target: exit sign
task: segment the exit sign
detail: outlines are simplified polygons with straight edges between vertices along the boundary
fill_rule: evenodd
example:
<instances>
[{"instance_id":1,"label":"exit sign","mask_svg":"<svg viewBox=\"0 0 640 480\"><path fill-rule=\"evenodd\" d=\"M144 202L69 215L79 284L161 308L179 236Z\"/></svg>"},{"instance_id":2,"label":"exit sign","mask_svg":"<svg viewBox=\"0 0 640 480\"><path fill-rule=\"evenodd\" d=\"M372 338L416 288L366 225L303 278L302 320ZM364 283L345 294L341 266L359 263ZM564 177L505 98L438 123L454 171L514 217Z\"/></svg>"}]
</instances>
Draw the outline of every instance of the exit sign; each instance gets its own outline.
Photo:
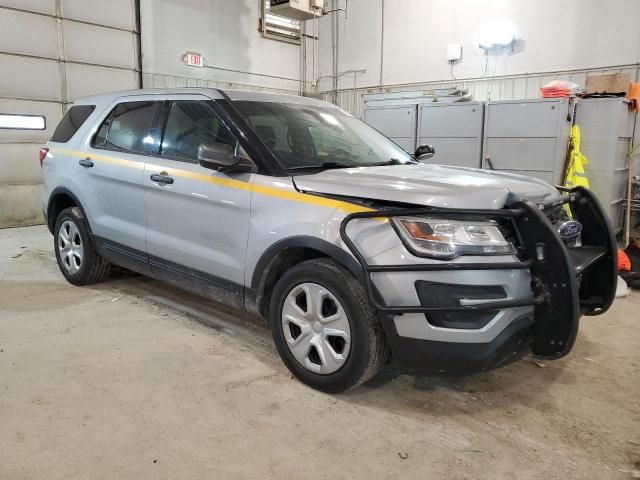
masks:
<instances>
[{"instance_id":1,"label":"exit sign","mask_svg":"<svg viewBox=\"0 0 640 480\"><path fill-rule=\"evenodd\" d=\"M183 59L188 66L200 67L204 67L204 63L202 55L197 53L186 53Z\"/></svg>"}]
</instances>

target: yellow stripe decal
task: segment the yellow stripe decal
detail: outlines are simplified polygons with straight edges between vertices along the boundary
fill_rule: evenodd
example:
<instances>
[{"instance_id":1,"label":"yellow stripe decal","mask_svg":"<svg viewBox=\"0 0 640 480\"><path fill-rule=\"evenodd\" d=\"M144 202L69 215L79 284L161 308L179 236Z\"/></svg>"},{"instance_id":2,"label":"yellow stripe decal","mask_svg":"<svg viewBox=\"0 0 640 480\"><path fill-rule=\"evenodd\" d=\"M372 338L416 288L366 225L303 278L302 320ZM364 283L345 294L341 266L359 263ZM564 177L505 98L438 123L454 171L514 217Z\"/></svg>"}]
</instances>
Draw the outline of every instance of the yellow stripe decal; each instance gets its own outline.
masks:
<instances>
[{"instance_id":1,"label":"yellow stripe decal","mask_svg":"<svg viewBox=\"0 0 640 480\"><path fill-rule=\"evenodd\" d=\"M99 154L92 154L90 156L91 160L114 165L137 169L144 169L144 163L127 160ZM57 153L67 155L78 158L88 158L89 154L86 152L82 152L59 148L55 148L52 153Z\"/></svg>"},{"instance_id":2,"label":"yellow stripe decal","mask_svg":"<svg viewBox=\"0 0 640 480\"><path fill-rule=\"evenodd\" d=\"M306 204L341 210L348 213L364 212L373 210L356 204L288 190L245 182L226 178L222 178L201 173L178 169L159 166L154 164L146 163L146 169L158 172L164 171L171 176L197 181L215 184L220 186L248 191L263 195ZM94 161L131 168L141 169L145 168L145 163L122 159L100 154L91 153L90 158ZM86 152L82 152L59 148L55 148L52 153L67 155L78 158L85 158L90 155Z\"/></svg>"}]
</instances>

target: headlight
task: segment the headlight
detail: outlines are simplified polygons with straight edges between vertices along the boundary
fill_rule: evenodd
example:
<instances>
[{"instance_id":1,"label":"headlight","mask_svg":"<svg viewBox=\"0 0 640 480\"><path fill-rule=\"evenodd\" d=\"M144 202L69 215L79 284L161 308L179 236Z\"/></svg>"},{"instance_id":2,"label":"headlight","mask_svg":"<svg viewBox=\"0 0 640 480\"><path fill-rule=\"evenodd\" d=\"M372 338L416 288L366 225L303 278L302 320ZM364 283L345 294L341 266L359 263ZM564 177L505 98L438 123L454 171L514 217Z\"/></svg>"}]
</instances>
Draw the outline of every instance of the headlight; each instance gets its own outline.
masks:
<instances>
[{"instance_id":1,"label":"headlight","mask_svg":"<svg viewBox=\"0 0 640 480\"><path fill-rule=\"evenodd\" d=\"M508 255L516 253L513 245L505 240L494 221L476 222L410 217L393 217L392 223L406 246L415 255L443 259L449 259L464 255Z\"/></svg>"}]
</instances>

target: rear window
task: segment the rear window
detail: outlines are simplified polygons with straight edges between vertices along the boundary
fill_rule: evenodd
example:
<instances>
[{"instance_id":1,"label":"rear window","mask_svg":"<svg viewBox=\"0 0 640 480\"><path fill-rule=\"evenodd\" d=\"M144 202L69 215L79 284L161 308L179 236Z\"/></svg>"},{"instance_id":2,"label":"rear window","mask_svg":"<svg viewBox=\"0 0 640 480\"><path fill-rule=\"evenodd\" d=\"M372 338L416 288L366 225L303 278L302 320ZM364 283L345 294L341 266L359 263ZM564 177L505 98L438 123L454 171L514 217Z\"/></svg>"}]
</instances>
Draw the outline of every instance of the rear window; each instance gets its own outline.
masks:
<instances>
[{"instance_id":1,"label":"rear window","mask_svg":"<svg viewBox=\"0 0 640 480\"><path fill-rule=\"evenodd\" d=\"M72 106L63 117L56 129L51 139L52 142L67 143L87 119L95 109L95 105L79 105L77 106Z\"/></svg>"}]
</instances>

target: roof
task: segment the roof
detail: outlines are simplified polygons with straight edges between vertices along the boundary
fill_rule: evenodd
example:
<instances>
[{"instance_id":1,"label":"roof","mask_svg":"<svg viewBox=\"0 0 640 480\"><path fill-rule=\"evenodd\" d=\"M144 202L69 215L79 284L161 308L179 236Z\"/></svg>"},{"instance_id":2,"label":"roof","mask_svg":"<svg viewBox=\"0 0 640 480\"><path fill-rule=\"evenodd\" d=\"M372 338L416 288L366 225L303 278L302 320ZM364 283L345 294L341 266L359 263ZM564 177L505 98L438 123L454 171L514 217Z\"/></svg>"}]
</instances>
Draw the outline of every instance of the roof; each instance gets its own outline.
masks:
<instances>
[{"instance_id":1,"label":"roof","mask_svg":"<svg viewBox=\"0 0 640 480\"><path fill-rule=\"evenodd\" d=\"M74 104L91 104L111 102L116 99L130 96L153 95L200 94L214 98L220 98L220 93L227 96L233 101L253 101L283 103L289 103L313 106L339 108L332 104L324 101L307 97L268 92L264 91L257 91L234 89L224 89L191 87L189 88L142 89L119 91L88 96L77 99Z\"/></svg>"}]
</instances>

